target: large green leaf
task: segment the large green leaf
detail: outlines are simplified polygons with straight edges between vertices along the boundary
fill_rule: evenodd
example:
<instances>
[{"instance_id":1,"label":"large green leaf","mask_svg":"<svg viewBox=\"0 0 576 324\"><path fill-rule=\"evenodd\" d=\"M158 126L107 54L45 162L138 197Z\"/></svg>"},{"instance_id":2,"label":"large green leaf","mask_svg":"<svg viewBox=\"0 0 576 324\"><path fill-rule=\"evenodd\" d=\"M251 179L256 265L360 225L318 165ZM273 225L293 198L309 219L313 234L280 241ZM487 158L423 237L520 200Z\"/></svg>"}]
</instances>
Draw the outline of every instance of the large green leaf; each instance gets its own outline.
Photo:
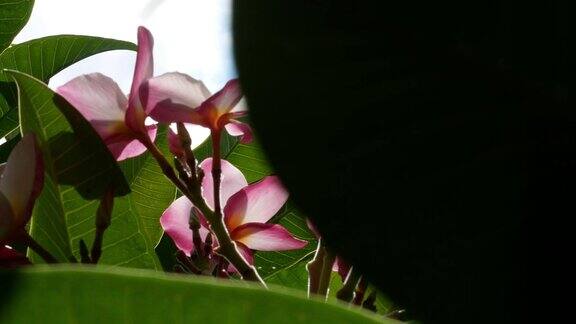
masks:
<instances>
[{"instance_id":1,"label":"large green leaf","mask_svg":"<svg viewBox=\"0 0 576 324\"><path fill-rule=\"evenodd\" d=\"M25 25L30 17L34 4L34 0L0 0L0 52L10 45L12 41Z\"/></svg>"},{"instance_id":2,"label":"large green leaf","mask_svg":"<svg viewBox=\"0 0 576 324\"><path fill-rule=\"evenodd\" d=\"M377 316L368 312L331 302L325 303L320 300L309 300L286 289L269 290L239 282L210 280L206 278L166 275L149 271L121 269L100 269L67 266L61 267L31 269L15 273L11 272L0 274L0 281L9 283L0 292L1 308L0 323L35 323L39 322L64 323L288 323L398 323Z\"/></svg>"},{"instance_id":3,"label":"large green leaf","mask_svg":"<svg viewBox=\"0 0 576 324\"><path fill-rule=\"evenodd\" d=\"M135 214L139 218L140 228L143 235L151 246L156 246L162 237L163 231L160 225L159 218L164 211L176 197L176 187L164 175L153 157L150 153L146 153L141 156L123 161L120 165L126 179L130 185L131 192L128 198ZM157 135L156 144L163 153L168 157L169 153L167 141L167 127L161 126Z\"/></svg>"},{"instance_id":4,"label":"large green leaf","mask_svg":"<svg viewBox=\"0 0 576 324\"><path fill-rule=\"evenodd\" d=\"M103 253L100 263L148 268L159 268L159 263L154 252L155 243L148 239L145 233L145 223L138 215L131 196L126 194L129 189L119 168L100 138L84 118L60 96L53 92L42 82L20 72L9 72L18 84L21 128L23 132L33 132L37 135L43 151L46 169L45 186L35 208L30 226L31 235L58 259L64 261L73 254L78 258L79 254L78 249L80 238L88 243L92 242L95 229L94 215L98 206L98 200L106 189L115 181L115 191L119 197L115 199L112 224L105 234L102 249ZM41 259L32 254L32 260L39 263Z\"/></svg>"},{"instance_id":5,"label":"large green leaf","mask_svg":"<svg viewBox=\"0 0 576 324\"><path fill-rule=\"evenodd\" d=\"M0 139L18 126L17 97L16 88L9 76L3 73L3 69L11 69L26 73L46 83L55 74L74 63L92 55L108 51L121 49L128 50L135 50L136 46L129 42L97 37L72 35L56 35L33 40L12 46L0 54Z\"/></svg>"}]
</instances>

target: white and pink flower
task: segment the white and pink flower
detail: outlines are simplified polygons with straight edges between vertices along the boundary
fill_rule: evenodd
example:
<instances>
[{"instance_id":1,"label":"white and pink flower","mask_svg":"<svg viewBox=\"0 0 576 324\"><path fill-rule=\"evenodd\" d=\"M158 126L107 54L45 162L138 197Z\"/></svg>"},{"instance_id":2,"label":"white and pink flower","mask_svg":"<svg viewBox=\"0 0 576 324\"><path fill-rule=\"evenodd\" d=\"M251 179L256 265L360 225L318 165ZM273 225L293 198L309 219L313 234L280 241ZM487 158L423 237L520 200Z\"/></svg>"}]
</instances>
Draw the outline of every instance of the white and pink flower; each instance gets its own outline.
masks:
<instances>
[{"instance_id":1,"label":"white and pink flower","mask_svg":"<svg viewBox=\"0 0 576 324\"><path fill-rule=\"evenodd\" d=\"M242 173L229 162L222 160L222 179L220 196L224 207L223 211L225 224L232 240L236 243L240 252L248 263L253 264L253 250L266 251L278 251L299 249L305 246L308 242L294 237L281 225L267 223L280 209L288 199L288 194L277 176L269 176L256 183L248 184ZM185 197L180 197L172 203L162 216L160 220L164 230L172 239L178 248L188 256L194 252L193 235L189 225L190 214L195 206ZM212 173L212 159L206 159L199 166L205 173L202 184L202 194L208 206L214 208ZM201 222L200 235L203 242L209 233L209 226L199 210L194 209Z\"/></svg>"},{"instance_id":2,"label":"white and pink flower","mask_svg":"<svg viewBox=\"0 0 576 324\"><path fill-rule=\"evenodd\" d=\"M78 76L56 90L62 96L88 120L103 140L115 158L119 161L140 155L146 151L146 146L141 142L154 141L157 130L157 125L145 125L145 121L149 111L141 97L141 85L153 75L153 38L150 32L144 27L138 27L138 50L131 90L128 99L113 79L99 73Z\"/></svg>"}]
</instances>

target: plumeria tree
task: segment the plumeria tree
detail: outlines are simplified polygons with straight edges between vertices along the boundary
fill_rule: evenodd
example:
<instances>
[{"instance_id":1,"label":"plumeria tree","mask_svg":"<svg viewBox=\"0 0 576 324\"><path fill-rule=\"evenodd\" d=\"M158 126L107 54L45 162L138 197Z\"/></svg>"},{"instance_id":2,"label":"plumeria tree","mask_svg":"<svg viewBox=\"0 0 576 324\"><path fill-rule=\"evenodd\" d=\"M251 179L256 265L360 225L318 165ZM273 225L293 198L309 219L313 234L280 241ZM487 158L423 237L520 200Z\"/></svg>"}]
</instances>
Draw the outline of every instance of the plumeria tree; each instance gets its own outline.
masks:
<instances>
[{"instance_id":1,"label":"plumeria tree","mask_svg":"<svg viewBox=\"0 0 576 324\"><path fill-rule=\"evenodd\" d=\"M243 96L239 79L230 80L219 92L211 93L201 80L180 72L154 75L154 40L151 32L143 26L137 29L137 44L89 36L59 35L8 46L26 21L12 18L29 15L34 1L0 1L0 26L9 20L8 32L0 31L0 134L6 141L0 148L0 267L7 269L1 274L2 285L14 285L5 292L8 303L0 320L23 321L45 318L61 319L60 314L20 313L23 306L15 296L26 295L32 303L40 304L40 287L90 287L97 280L102 283L92 287L102 300L88 311L82 298L61 300L80 312L76 314L82 318L97 311L115 318L115 305L106 303L106 294L120 287L145 299L153 291L159 291L168 300L177 299L190 305L174 309L174 314L188 315L195 311L200 318L216 321L224 315L236 316L245 310L223 301L238 293L260 314L272 304L275 311L260 317L261 323L281 319L287 311L295 313L298 321L344 319L348 322L390 321L394 310L389 302L364 279L361 274L333 253L307 219L294 205L279 176L274 174L257 142L249 124L247 103ZM53 92L46 84L51 76L70 65L93 54L115 49L136 50L136 62L129 94L124 94L114 80L100 73L77 76ZM163 308L151 303L125 316L159 318ZM191 124L209 129L210 137L198 147L192 147ZM193 307L203 302L218 302L223 313ZM280 285L302 291L293 295L270 291ZM256 288L234 285L239 280L256 282ZM355 306L349 309L335 304L334 298ZM136 303L136 296L123 296L123 303ZM182 273L180 277L158 276L162 272ZM198 295L190 299L187 288L199 291ZM132 272L134 268L149 269L150 273ZM220 278L217 282L202 280L207 276ZM143 289L147 283L142 276L157 288ZM16 273L22 281L11 279Z\"/></svg>"}]
</instances>

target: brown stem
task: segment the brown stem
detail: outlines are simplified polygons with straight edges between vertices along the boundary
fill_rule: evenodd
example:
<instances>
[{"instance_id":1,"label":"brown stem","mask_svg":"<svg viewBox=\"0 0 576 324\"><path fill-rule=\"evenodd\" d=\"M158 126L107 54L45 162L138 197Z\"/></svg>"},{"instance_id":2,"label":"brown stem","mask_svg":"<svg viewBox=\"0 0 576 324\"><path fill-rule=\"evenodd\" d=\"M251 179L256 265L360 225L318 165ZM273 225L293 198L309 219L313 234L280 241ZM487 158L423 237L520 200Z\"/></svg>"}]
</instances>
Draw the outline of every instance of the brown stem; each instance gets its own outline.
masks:
<instances>
[{"instance_id":1,"label":"brown stem","mask_svg":"<svg viewBox=\"0 0 576 324\"><path fill-rule=\"evenodd\" d=\"M91 251L91 263L96 264L97 264L100 258L102 253L102 249L103 237L106 228L101 228L97 227Z\"/></svg>"},{"instance_id":2,"label":"brown stem","mask_svg":"<svg viewBox=\"0 0 576 324\"><path fill-rule=\"evenodd\" d=\"M357 286L357 288L354 295L354 300L353 298L352 303L355 305L361 305L364 299L365 294L367 286L367 283L364 277L362 277L359 282Z\"/></svg>"},{"instance_id":3,"label":"brown stem","mask_svg":"<svg viewBox=\"0 0 576 324\"><path fill-rule=\"evenodd\" d=\"M204 249L199 230L201 226L195 211L193 208L190 214L189 228L191 229L192 233L192 239L195 250L198 255L198 256L203 257L204 255Z\"/></svg>"},{"instance_id":4,"label":"brown stem","mask_svg":"<svg viewBox=\"0 0 576 324\"><path fill-rule=\"evenodd\" d=\"M197 172L196 167L196 160L193 152L191 148L192 142L190 136L183 123L179 122L178 121L177 126L178 134L180 141L185 153L186 162L190 171L190 178L193 183L197 182L198 180Z\"/></svg>"},{"instance_id":5,"label":"brown stem","mask_svg":"<svg viewBox=\"0 0 576 324\"><path fill-rule=\"evenodd\" d=\"M81 263L85 264L89 264L92 263L90 257L87 246L84 240L82 238L79 242L79 250L81 258Z\"/></svg>"},{"instance_id":6,"label":"brown stem","mask_svg":"<svg viewBox=\"0 0 576 324\"><path fill-rule=\"evenodd\" d=\"M320 282L321 275L323 266L325 253L326 251L322 243L321 239L319 239L318 244L315 255L312 261L309 262L306 266L309 275L308 284L308 297L310 297L314 294L317 294Z\"/></svg>"},{"instance_id":7,"label":"brown stem","mask_svg":"<svg viewBox=\"0 0 576 324\"><path fill-rule=\"evenodd\" d=\"M104 234L107 229L111 224L111 220L112 212L114 204L114 188L110 187L105 193L101 199L99 206L96 213L96 219L95 224L96 230L94 240L92 246L90 257L91 263L97 264L101 256L102 252L102 247Z\"/></svg>"},{"instance_id":8,"label":"brown stem","mask_svg":"<svg viewBox=\"0 0 576 324\"><path fill-rule=\"evenodd\" d=\"M218 218L222 216L220 197L221 171L221 166L220 145L221 131L215 131L211 131L212 143L212 170L214 201L214 212Z\"/></svg>"},{"instance_id":9,"label":"brown stem","mask_svg":"<svg viewBox=\"0 0 576 324\"><path fill-rule=\"evenodd\" d=\"M162 171L176 186L184 195L189 196L189 191L187 187L183 181L177 176L174 170L165 157L159 150L155 144L148 138L144 138L139 140L147 149L152 155L155 159L159 165Z\"/></svg>"},{"instance_id":10,"label":"brown stem","mask_svg":"<svg viewBox=\"0 0 576 324\"><path fill-rule=\"evenodd\" d=\"M332 268L335 260L335 256L331 251L326 250L324 257L322 270L320 278L318 290L318 294L322 296L327 296L331 277L332 272Z\"/></svg>"},{"instance_id":11,"label":"brown stem","mask_svg":"<svg viewBox=\"0 0 576 324\"><path fill-rule=\"evenodd\" d=\"M345 302L351 302L354 296L354 293L359 282L361 278L361 276L358 271L356 271L352 266L348 272L344 282L343 286L337 293L337 298Z\"/></svg>"},{"instance_id":12,"label":"brown stem","mask_svg":"<svg viewBox=\"0 0 576 324\"><path fill-rule=\"evenodd\" d=\"M23 244L24 244L33 251L45 260L45 262L50 264L57 263L57 261L52 255L52 254L45 249L37 242L27 233L24 231L21 235L20 237Z\"/></svg>"}]
</instances>

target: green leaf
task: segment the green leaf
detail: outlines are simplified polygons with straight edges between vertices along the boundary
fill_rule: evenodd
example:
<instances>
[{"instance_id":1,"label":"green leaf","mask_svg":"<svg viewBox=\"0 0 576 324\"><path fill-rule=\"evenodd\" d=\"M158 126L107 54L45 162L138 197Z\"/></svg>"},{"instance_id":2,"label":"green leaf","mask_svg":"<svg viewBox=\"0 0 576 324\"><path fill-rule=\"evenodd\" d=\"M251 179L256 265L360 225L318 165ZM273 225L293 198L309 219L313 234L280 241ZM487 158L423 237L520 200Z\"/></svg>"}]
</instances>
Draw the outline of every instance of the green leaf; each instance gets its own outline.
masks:
<instances>
[{"instance_id":1,"label":"green leaf","mask_svg":"<svg viewBox=\"0 0 576 324\"><path fill-rule=\"evenodd\" d=\"M17 95L16 88L10 77L3 72L4 69L16 70L30 75L46 83L53 76L65 68L87 57L100 53L112 50L135 50L136 46L129 42L97 37L72 35L56 35L33 40L12 46L0 54L0 138L18 127ZM8 2L18 2L15 0L8 0Z\"/></svg>"},{"instance_id":2,"label":"green leaf","mask_svg":"<svg viewBox=\"0 0 576 324\"><path fill-rule=\"evenodd\" d=\"M118 268L109 269L67 266L32 268L18 272L0 273L0 281L8 283L0 292L1 308L0 323L35 323L40 322L65 323L239 323L399 323L392 320L387 320L368 312L332 302L324 302L318 299L308 299L287 289L276 289L266 290L256 286L234 281L215 280L199 277L160 274L156 272Z\"/></svg>"},{"instance_id":3,"label":"green leaf","mask_svg":"<svg viewBox=\"0 0 576 324\"><path fill-rule=\"evenodd\" d=\"M10 45L13 40L26 24L30 17L34 4L34 0L0 0L0 52Z\"/></svg>"},{"instance_id":4,"label":"green leaf","mask_svg":"<svg viewBox=\"0 0 576 324\"><path fill-rule=\"evenodd\" d=\"M239 143L226 155L225 159L232 163L241 170L249 183L257 181L273 173L273 171L266 157L264 152L258 143L256 141L249 144L245 144Z\"/></svg>"},{"instance_id":5,"label":"green leaf","mask_svg":"<svg viewBox=\"0 0 576 324\"><path fill-rule=\"evenodd\" d=\"M163 173L153 157L150 153L146 153L141 156L123 161L120 166L129 184L132 191L128 197L131 206L139 220L141 232L150 246L156 246L162 237L163 231L160 225L159 218L164 211L176 197L177 192L176 188ZM169 153L167 141L167 126L161 126L158 131L156 139L156 144L163 153L168 157Z\"/></svg>"},{"instance_id":6,"label":"green leaf","mask_svg":"<svg viewBox=\"0 0 576 324\"><path fill-rule=\"evenodd\" d=\"M313 233L308 229L305 218L293 205L290 200L272 220L272 222L278 223L284 227L297 238L308 241L308 245L301 249L289 251L268 251L270 252L259 251L255 253L255 264L259 272L264 280L273 279L276 274L278 278L284 276L301 276L302 271L298 270L294 271L294 267L300 263L306 263L312 259L317 243L316 239ZM307 278L306 281L300 280L296 283L290 283L288 287L306 289L307 285ZM288 273L281 273L286 271Z\"/></svg>"},{"instance_id":7,"label":"green leaf","mask_svg":"<svg viewBox=\"0 0 576 324\"><path fill-rule=\"evenodd\" d=\"M100 138L85 119L61 97L52 91L42 82L17 71L11 71L10 73L18 84L21 128L24 133L32 132L36 134L43 151L46 173L44 189L37 202L30 225L30 234L59 260L66 261L72 254L79 259L79 240L83 238L86 243L92 243L95 229L95 215L99 200L105 190L113 183L117 197L115 200L111 225L104 235L101 263L146 268L160 268L159 263L154 252L154 244L147 239L144 233L143 223L133 206L127 183L117 164ZM30 256L34 262L42 262L33 252Z\"/></svg>"},{"instance_id":8,"label":"green leaf","mask_svg":"<svg viewBox=\"0 0 576 324\"><path fill-rule=\"evenodd\" d=\"M291 288L306 292L308 287L308 272L306 268L307 263L313 259L315 251L311 251L300 259L296 260L292 265L281 265L278 271L275 271L263 278L268 284L273 284ZM256 262L260 265L264 263L273 264L278 264L278 262L264 260L264 258L259 251L256 255L261 259ZM280 262L285 263L284 259L280 259Z\"/></svg>"}]
</instances>

